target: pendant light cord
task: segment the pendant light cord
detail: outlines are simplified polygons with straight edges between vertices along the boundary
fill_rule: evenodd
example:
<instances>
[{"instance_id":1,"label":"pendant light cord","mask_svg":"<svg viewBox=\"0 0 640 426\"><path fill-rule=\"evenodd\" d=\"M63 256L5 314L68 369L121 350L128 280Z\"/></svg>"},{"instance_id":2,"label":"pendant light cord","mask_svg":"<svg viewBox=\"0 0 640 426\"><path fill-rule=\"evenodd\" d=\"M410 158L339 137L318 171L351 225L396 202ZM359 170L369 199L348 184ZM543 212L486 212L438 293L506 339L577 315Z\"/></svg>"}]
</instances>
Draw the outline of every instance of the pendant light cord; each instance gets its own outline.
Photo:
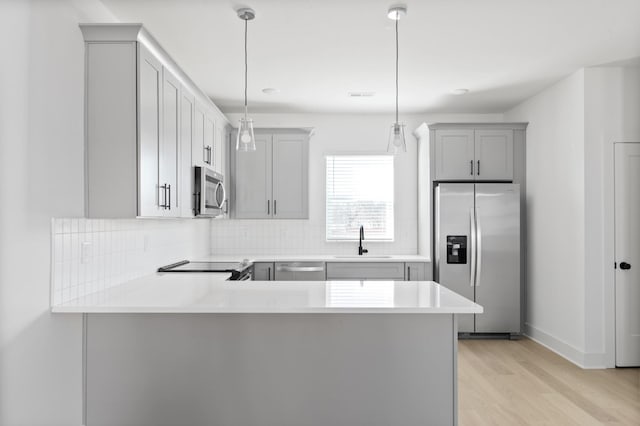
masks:
<instances>
[{"instance_id":1,"label":"pendant light cord","mask_svg":"<svg viewBox=\"0 0 640 426\"><path fill-rule=\"evenodd\" d=\"M247 38L248 30L247 32L248 25L248 21L245 17L245 21L244 48L245 74L244 96L245 116L245 121L247 118L247 91L248 72L247 49Z\"/></svg>"},{"instance_id":2,"label":"pendant light cord","mask_svg":"<svg viewBox=\"0 0 640 426\"><path fill-rule=\"evenodd\" d=\"M398 25L399 17L397 11L396 13L395 31L396 39L396 73L395 77L396 95L396 124L398 124L398 71L399 55L398 50L399 52L398 33Z\"/></svg>"}]
</instances>

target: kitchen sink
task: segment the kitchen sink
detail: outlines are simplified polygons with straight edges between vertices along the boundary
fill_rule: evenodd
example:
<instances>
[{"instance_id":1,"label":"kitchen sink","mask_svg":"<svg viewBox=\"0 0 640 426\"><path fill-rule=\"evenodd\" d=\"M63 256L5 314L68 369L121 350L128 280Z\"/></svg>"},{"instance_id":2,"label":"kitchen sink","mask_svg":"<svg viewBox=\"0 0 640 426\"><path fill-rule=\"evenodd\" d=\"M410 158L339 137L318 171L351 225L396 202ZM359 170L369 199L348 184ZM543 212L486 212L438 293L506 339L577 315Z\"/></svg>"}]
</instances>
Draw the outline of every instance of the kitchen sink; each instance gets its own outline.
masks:
<instances>
[{"instance_id":1,"label":"kitchen sink","mask_svg":"<svg viewBox=\"0 0 640 426\"><path fill-rule=\"evenodd\" d=\"M335 255L334 258L358 259L375 259L390 258L393 256L387 255L361 255L363 256L357 255Z\"/></svg>"}]
</instances>

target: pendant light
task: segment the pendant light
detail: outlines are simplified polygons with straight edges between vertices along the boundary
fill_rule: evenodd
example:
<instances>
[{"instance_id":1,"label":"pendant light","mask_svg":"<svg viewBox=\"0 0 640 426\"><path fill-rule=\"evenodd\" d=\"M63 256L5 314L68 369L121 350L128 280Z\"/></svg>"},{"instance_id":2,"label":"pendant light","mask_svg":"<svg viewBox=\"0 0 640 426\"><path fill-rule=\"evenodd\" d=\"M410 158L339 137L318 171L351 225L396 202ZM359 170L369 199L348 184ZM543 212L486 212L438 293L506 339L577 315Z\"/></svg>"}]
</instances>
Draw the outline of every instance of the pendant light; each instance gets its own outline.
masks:
<instances>
[{"instance_id":1,"label":"pendant light","mask_svg":"<svg viewBox=\"0 0 640 426\"><path fill-rule=\"evenodd\" d=\"M406 6L402 5L397 5L391 7L388 11L388 17L395 21L395 75L395 121L392 125L390 130L387 151L395 154L400 151L406 152L405 129L405 124L399 122L398 111L398 64L399 60L398 35L398 22L407 12Z\"/></svg>"},{"instance_id":2,"label":"pendant light","mask_svg":"<svg viewBox=\"0 0 640 426\"><path fill-rule=\"evenodd\" d=\"M254 132L253 127L253 119L248 118L247 95L247 78L248 72L247 49L247 33L248 21L255 19L255 13L253 9L247 8L242 8L237 11L237 16L245 22L244 43L244 62L245 66L244 95L244 116L240 119L238 131L237 135L236 148L237 151L255 151L256 149Z\"/></svg>"}]
</instances>

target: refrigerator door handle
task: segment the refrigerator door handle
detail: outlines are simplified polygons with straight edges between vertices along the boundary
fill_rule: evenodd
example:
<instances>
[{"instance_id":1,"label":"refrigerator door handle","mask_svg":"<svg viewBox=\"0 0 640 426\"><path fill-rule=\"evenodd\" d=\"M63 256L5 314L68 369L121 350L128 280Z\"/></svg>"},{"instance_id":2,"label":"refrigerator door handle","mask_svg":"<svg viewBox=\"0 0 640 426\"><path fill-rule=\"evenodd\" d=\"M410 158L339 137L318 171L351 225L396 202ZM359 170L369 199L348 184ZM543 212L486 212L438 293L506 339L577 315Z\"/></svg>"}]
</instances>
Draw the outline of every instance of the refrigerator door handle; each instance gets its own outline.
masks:
<instances>
[{"instance_id":1,"label":"refrigerator door handle","mask_svg":"<svg viewBox=\"0 0 640 426\"><path fill-rule=\"evenodd\" d=\"M478 208L476 211L476 223L477 237L476 258L477 256L476 262L477 266L476 267L476 276L475 283L476 287L479 287L481 283L482 267L482 233L481 222L479 218L480 217Z\"/></svg>"},{"instance_id":2,"label":"refrigerator door handle","mask_svg":"<svg viewBox=\"0 0 640 426\"><path fill-rule=\"evenodd\" d=\"M469 209L470 217L470 238L471 242L470 255L470 270L470 285L472 288L475 284L476 260L475 253L476 255L476 225L474 208Z\"/></svg>"}]
</instances>

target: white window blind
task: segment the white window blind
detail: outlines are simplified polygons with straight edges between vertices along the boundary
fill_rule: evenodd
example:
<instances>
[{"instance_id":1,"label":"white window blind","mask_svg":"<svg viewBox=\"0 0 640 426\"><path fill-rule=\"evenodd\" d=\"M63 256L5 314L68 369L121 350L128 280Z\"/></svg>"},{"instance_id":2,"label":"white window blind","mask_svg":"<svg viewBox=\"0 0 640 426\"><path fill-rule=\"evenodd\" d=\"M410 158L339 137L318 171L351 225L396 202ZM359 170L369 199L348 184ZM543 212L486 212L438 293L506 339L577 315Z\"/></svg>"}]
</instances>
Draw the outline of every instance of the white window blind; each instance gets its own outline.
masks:
<instances>
[{"instance_id":1,"label":"white window blind","mask_svg":"<svg viewBox=\"0 0 640 426\"><path fill-rule=\"evenodd\" d=\"M364 226L366 240L394 240L394 208L393 204L394 196L394 182L393 155L332 155L326 157L326 240L359 240L359 226Z\"/></svg>"}]
</instances>

